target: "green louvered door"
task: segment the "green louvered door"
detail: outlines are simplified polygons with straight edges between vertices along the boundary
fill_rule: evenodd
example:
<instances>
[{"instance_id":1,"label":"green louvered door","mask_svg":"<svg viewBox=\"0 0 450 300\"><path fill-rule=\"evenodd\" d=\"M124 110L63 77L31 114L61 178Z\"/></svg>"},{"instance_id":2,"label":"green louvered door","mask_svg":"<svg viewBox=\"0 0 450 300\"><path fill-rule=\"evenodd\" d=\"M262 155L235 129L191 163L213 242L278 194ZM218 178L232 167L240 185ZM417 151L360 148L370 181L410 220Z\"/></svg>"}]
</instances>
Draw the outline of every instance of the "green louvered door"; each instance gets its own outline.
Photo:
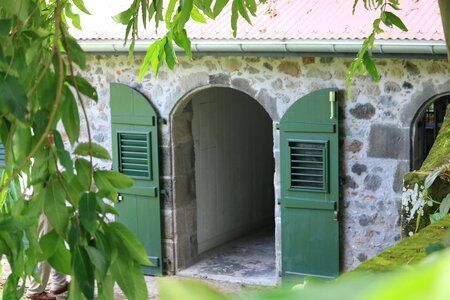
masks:
<instances>
[{"instance_id":1,"label":"green louvered door","mask_svg":"<svg viewBox=\"0 0 450 300\"><path fill-rule=\"evenodd\" d=\"M339 178L338 115L336 91L332 89L324 89L309 94L296 101L285 114L279 123L280 135L281 182L282 275L286 280L292 276L301 278L309 275L325 278L331 278L339 275L339 224L338 220L339 202Z\"/></svg>"},{"instance_id":2,"label":"green louvered door","mask_svg":"<svg viewBox=\"0 0 450 300\"><path fill-rule=\"evenodd\" d=\"M158 157L158 119L155 111L147 99L137 91L125 85L112 83L111 90L112 145L113 153L113 168L129 176L135 181L132 188L120 191L119 200L117 207L119 214L118 221L123 223L134 232L146 248L150 261L154 263L152 267L144 267L144 273L151 275L162 274L161 222L160 211L160 196Z\"/></svg>"}]
</instances>

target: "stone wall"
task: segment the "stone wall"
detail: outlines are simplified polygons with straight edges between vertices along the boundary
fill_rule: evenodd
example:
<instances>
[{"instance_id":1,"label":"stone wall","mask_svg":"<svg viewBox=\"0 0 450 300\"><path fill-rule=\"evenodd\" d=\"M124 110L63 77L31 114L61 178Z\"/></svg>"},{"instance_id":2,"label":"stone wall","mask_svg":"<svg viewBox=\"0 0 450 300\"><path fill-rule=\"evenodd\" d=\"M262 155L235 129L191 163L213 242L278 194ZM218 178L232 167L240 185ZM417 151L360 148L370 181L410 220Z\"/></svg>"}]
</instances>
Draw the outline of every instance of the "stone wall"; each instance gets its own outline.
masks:
<instances>
[{"instance_id":1,"label":"stone wall","mask_svg":"<svg viewBox=\"0 0 450 300\"><path fill-rule=\"evenodd\" d=\"M340 99L342 148L341 158L342 196L341 203L343 218L341 231L343 266L348 270L399 241L400 237L400 219L402 180L404 173L409 172L410 146L410 126L415 113L426 100L439 93L450 91L449 66L447 61L419 60L376 59L382 79L377 85L369 79L358 77L354 79L352 99ZM338 58L266 57L198 57L191 60L185 57L179 57L180 62L174 73L162 67L158 76L148 73L141 82L136 81L142 59L139 55L132 62L125 56L88 56L88 69L83 74L97 87L100 100L98 106L91 105L89 109L95 141L111 149L109 105L109 82L120 82L136 88L149 98L162 117L169 121L161 127L162 181L164 187L168 192L164 199L165 254L174 262L168 267L171 272L176 266L175 258L177 230L182 230L174 212L177 207L173 189L173 164L178 162L172 150L181 144L173 144L175 134L171 122L175 113L180 113L192 93L199 89L211 86L222 86L234 88L250 95L264 107L275 123L296 100L308 93L317 89L335 87L345 90L344 79L351 59ZM274 156L276 161L275 194L279 197L279 170L278 131L274 129ZM277 254L279 260L280 236L279 207L276 207L277 241ZM102 164L106 169L110 164Z\"/></svg>"}]
</instances>

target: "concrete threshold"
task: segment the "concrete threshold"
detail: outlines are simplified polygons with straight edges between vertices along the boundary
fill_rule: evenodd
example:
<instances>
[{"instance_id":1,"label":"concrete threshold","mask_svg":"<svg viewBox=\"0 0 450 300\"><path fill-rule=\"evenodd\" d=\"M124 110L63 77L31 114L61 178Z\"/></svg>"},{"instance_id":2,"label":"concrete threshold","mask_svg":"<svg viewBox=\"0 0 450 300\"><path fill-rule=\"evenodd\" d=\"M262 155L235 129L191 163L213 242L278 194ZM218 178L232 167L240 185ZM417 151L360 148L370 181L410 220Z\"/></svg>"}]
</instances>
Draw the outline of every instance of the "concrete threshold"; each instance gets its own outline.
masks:
<instances>
[{"instance_id":1,"label":"concrete threshold","mask_svg":"<svg viewBox=\"0 0 450 300\"><path fill-rule=\"evenodd\" d=\"M219 281L242 284L249 286L275 286L278 281L278 277L276 273L275 256L275 245L274 228L271 226L259 230L249 235L247 235L211 250L202 255L203 259L191 266L177 273L178 276L185 277L190 277L208 280Z\"/></svg>"}]
</instances>

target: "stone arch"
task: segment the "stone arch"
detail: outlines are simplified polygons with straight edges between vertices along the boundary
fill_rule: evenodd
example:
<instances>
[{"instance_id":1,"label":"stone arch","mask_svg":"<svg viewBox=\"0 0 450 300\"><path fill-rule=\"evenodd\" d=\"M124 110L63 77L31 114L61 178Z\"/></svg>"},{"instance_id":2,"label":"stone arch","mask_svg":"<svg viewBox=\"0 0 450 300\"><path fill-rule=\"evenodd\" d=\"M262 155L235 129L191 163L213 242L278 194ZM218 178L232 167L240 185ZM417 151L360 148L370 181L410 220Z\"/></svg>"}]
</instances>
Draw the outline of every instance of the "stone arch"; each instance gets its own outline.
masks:
<instances>
[{"instance_id":1,"label":"stone arch","mask_svg":"<svg viewBox=\"0 0 450 300\"><path fill-rule=\"evenodd\" d=\"M427 110L430 105L450 96L450 92L448 89L446 92L442 92L434 95L424 100L424 101L413 115L410 125L410 166L412 170L420 168L420 164L415 160L418 160L419 152L418 137L419 133L417 131L418 124L424 116Z\"/></svg>"},{"instance_id":2,"label":"stone arch","mask_svg":"<svg viewBox=\"0 0 450 300\"><path fill-rule=\"evenodd\" d=\"M271 208L272 220L274 225L275 205L276 205L274 172L278 163L275 159L274 124L274 118L269 112L266 106L255 98L256 92L243 88L235 88L232 84L215 83L198 86L190 90L175 103L170 110L169 115L171 158L172 200L172 223L175 234L174 255L176 272L192 264L202 252L196 230L197 226L197 200L198 194L196 178L196 152L193 128L195 111L194 101L199 94L204 94L211 90L219 89L224 92L229 91L231 95L241 94L244 99L238 98L239 101L251 102L253 106L258 112L258 116L264 116L264 124L265 140L271 142L270 154L272 161L270 184L272 191ZM261 186L269 186L268 182ZM235 100L233 105L237 105ZM270 135L270 139L266 138Z\"/></svg>"},{"instance_id":3,"label":"stone arch","mask_svg":"<svg viewBox=\"0 0 450 300\"><path fill-rule=\"evenodd\" d=\"M248 80L244 78L236 78L231 81L229 75L222 74L217 76L211 75L209 78L209 83L203 83L195 86L184 92L180 89L175 97L175 101L169 111L169 117L172 121L174 115L188 103L192 97L194 95L200 91L215 87L228 88L241 92L249 96L258 102L264 109L273 121L278 121L279 118L277 110L276 99L270 95L266 89L255 90L251 86Z\"/></svg>"}]
</instances>

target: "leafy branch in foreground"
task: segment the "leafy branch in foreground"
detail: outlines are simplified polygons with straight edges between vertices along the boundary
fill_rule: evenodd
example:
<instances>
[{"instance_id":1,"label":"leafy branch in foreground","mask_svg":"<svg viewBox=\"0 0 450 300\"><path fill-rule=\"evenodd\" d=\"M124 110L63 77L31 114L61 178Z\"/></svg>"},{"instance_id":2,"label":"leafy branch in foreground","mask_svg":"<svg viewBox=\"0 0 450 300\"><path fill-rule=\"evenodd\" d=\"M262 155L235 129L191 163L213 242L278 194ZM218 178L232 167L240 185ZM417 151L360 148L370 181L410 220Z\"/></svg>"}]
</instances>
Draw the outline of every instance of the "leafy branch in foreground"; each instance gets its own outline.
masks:
<instances>
[{"instance_id":1,"label":"leafy branch in foreground","mask_svg":"<svg viewBox=\"0 0 450 300\"><path fill-rule=\"evenodd\" d=\"M26 279L32 277L37 279L36 266L39 261L47 260L54 269L72 276L72 282L69 295L69 299L93 299L96 282L99 299L113 299L113 286L117 282L129 299L147 299L147 289L140 266L151 265L144 248L135 236L121 224L108 221L107 215L117 213L113 205L117 198L117 190L130 187L133 183L126 175L112 171L98 170L93 163L93 158L110 159L108 150L92 142L84 101L97 101L98 97L95 88L84 78L76 74L76 68L84 68L86 64L85 55L75 39L68 32L68 21L79 28L79 16L73 12L72 7L88 12L82 0L23 1L3 0L0 6L0 127L0 138L5 150L5 164L0 185L0 256L5 256L12 269L3 287L3 299L20 299L24 292ZM44 213L54 229L40 238L37 234L38 218ZM80 143L80 118L77 101L87 123L88 140ZM66 135L73 149L73 153L69 152L62 138ZM56 127L60 122L64 128L65 135Z\"/></svg>"},{"instance_id":2,"label":"leafy branch in foreground","mask_svg":"<svg viewBox=\"0 0 450 300\"><path fill-rule=\"evenodd\" d=\"M135 42L138 37L139 21L141 21L145 29L149 21L153 21L157 30L161 22L165 22L166 32L162 38L156 40L148 49L142 66L139 75L139 81L143 78L150 65L154 73L157 74L161 64L165 62L172 71L177 61L176 54L174 50L174 44L182 48L188 57L192 58L191 43L189 38L185 29L186 23L191 19L196 22L206 23L208 18L215 19L231 1L231 17L230 21L234 37L237 33L237 24L239 17L244 18L251 25L251 20L250 16L255 16L257 9L257 2L253 0L218 0L214 1L210 0L169 0L167 6L163 5L163 0L134 0L130 7L112 18L117 22L126 25L125 42L126 44L131 34L131 39L129 52L131 56L134 50ZM259 0L258 3L265 3L267 0Z\"/></svg>"},{"instance_id":3,"label":"leafy branch in foreground","mask_svg":"<svg viewBox=\"0 0 450 300\"><path fill-rule=\"evenodd\" d=\"M345 82L348 92L348 96L351 100L352 94L351 83L357 71L363 76L367 76L368 73L374 82L378 82L380 78L376 65L370 55L370 51L374 46L376 35L385 32L380 26L382 24L390 28L395 26L403 31L407 31L408 29L399 17L386 9L400 10L399 0L362 0L365 10L380 10L380 16L373 21L373 29L371 33L363 42L362 47L348 69ZM353 13L354 15L359 0L355 0L353 6Z\"/></svg>"}]
</instances>

